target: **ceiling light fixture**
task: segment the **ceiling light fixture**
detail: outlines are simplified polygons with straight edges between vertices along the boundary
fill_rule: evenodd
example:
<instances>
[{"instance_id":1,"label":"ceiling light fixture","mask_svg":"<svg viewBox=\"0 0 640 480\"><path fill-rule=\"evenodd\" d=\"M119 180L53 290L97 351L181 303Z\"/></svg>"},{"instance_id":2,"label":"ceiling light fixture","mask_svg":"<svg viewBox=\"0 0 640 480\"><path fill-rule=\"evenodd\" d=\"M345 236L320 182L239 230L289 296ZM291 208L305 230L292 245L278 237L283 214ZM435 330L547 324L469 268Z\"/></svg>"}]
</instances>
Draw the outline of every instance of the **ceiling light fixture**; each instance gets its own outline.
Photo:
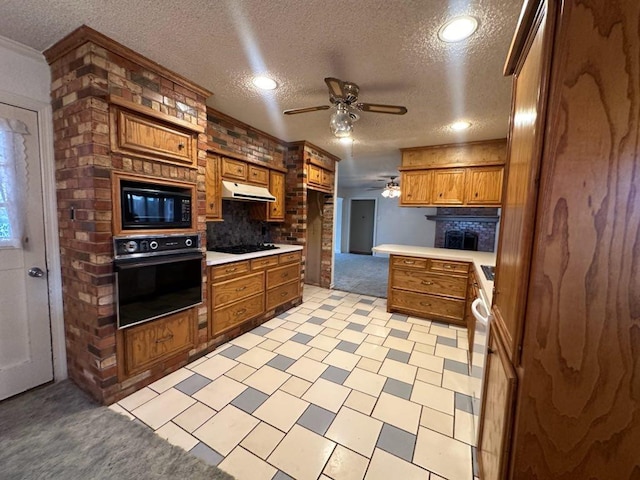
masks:
<instances>
[{"instance_id":1,"label":"ceiling light fixture","mask_svg":"<svg viewBox=\"0 0 640 480\"><path fill-rule=\"evenodd\" d=\"M467 121L459 121L452 123L450 126L451 129L455 131L462 131L468 129L471 125L471 123Z\"/></svg>"},{"instance_id":2,"label":"ceiling light fixture","mask_svg":"<svg viewBox=\"0 0 640 480\"><path fill-rule=\"evenodd\" d=\"M400 197L401 193L400 187L398 183L394 181L395 177L390 177L393 179L385 185L384 190L380 194L385 198L395 198Z\"/></svg>"},{"instance_id":3,"label":"ceiling light fixture","mask_svg":"<svg viewBox=\"0 0 640 480\"><path fill-rule=\"evenodd\" d=\"M340 143L347 145L351 145L354 141L352 137L348 136L350 137L343 137L339 138Z\"/></svg>"},{"instance_id":4,"label":"ceiling light fixture","mask_svg":"<svg viewBox=\"0 0 640 480\"><path fill-rule=\"evenodd\" d=\"M331 132L335 137L340 138L350 137L353 130L353 122L348 107L342 103L338 103L336 106L336 111L331 115L330 122L330 128Z\"/></svg>"},{"instance_id":5,"label":"ceiling light fixture","mask_svg":"<svg viewBox=\"0 0 640 480\"><path fill-rule=\"evenodd\" d=\"M478 22L476 18L467 15L453 18L444 24L440 29L438 33L439 38L444 42L453 43L463 40L471 36L476 30L478 26Z\"/></svg>"},{"instance_id":6,"label":"ceiling light fixture","mask_svg":"<svg viewBox=\"0 0 640 480\"><path fill-rule=\"evenodd\" d=\"M264 76L257 76L252 79L252 83L257 87L263 90L273 90L277 88L277 83L272 79L268 77Z\"/></svg>"}]
</instances>

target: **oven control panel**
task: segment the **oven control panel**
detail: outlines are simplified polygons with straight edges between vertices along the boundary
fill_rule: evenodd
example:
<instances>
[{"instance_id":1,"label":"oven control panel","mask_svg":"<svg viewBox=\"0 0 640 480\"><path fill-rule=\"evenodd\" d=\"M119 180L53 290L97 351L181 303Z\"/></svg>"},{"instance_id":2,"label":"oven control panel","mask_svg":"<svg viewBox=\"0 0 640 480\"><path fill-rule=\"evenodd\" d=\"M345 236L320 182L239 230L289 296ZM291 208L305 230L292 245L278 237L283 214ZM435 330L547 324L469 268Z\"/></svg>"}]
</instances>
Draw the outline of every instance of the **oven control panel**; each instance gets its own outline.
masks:
<instances>
[{"instance_id":1,"label":"oven control panel","mask_svg":"<svg viewBox=\"0 0 640 480\"><path fill-rule=\"evenodd\" d=\"M200 248L200 238L198 234L176 235L138 236L127 236L113 237L115 258L153 255L154 254L161 254L176 253L197 250Z\"/></svg>"}]
</instances>

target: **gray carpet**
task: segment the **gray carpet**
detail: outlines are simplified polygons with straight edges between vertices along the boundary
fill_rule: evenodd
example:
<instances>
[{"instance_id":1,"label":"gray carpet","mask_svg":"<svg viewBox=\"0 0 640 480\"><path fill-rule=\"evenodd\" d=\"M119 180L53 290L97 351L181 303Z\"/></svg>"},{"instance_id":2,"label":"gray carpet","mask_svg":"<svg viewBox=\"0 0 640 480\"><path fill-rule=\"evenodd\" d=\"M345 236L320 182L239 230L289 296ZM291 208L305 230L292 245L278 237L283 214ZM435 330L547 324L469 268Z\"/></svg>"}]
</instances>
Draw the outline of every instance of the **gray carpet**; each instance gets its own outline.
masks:
<instances>
[{"instance_id":1,"label":"gray carpet","mask_svg":"<svg viewBox=\"0 0 640 480\"><path fill-rule=\"evenodd\" d=\"M342 253L335 253L334 289L382 298L387 298L388 268L389 261L388 257L383 257Z\"/></svg>"},{"instance_id":2,"label":"gray carpet","mask_svg":"<svg viewBox=\"0 0 640 480\"><path fill-rule=\"evenodd\" d=\"M0 479L73 479L94 480L145 479L234 480L231 476L161 439L148 428L95 403L72 383L68 380L31 391L0 403Z\"/></svg>"}]
</instances>

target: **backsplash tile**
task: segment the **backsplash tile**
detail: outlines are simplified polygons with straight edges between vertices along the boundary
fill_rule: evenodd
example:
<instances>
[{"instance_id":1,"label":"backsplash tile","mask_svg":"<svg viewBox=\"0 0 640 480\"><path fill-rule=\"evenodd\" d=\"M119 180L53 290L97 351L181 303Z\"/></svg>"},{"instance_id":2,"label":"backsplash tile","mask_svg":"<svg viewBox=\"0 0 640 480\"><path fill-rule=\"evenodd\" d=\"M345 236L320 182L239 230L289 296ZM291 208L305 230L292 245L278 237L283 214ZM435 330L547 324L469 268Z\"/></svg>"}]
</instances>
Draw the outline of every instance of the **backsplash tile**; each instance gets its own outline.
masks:
<instances>
[{"instance_id":1,"label":"backsplash tile","mask_svg":"<svg viewBox=\"0 0 640 480\"><path fill-rule=\"evenodd\" d=\"M207 248L244 244L271 243L271 238L270 225L266 222L252 219L250 216L251 203L229 200L223 200L222 204L223 222L207 222Z\"/></svg>"}]
</instances>

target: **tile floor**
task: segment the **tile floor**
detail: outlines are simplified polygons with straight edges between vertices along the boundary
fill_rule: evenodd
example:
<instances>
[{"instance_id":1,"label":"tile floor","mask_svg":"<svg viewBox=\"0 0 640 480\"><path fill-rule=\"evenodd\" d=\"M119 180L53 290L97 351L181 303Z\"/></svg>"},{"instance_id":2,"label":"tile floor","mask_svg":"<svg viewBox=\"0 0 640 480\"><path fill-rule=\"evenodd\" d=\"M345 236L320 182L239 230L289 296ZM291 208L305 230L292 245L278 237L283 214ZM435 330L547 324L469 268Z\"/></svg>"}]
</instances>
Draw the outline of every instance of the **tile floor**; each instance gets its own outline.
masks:
<instances>
[{"instance_id":1,"label":"tile floor","mask_svg":"<svg viewBox=\"0 0 640 480\"><path fill-rule=\"evenodd\" d=\"M215 351L113 405L112 409L146 424L160 436L242 480L328 479L339 480L435 479L466 480L474 479L475 435L483 357L474 353L474 366L468 374L466 329L386 312L386 300L305 285L304 303L222 346ZM476 351L481 352L485 334L476 333Z\"/></svg>"}]
</instances>

